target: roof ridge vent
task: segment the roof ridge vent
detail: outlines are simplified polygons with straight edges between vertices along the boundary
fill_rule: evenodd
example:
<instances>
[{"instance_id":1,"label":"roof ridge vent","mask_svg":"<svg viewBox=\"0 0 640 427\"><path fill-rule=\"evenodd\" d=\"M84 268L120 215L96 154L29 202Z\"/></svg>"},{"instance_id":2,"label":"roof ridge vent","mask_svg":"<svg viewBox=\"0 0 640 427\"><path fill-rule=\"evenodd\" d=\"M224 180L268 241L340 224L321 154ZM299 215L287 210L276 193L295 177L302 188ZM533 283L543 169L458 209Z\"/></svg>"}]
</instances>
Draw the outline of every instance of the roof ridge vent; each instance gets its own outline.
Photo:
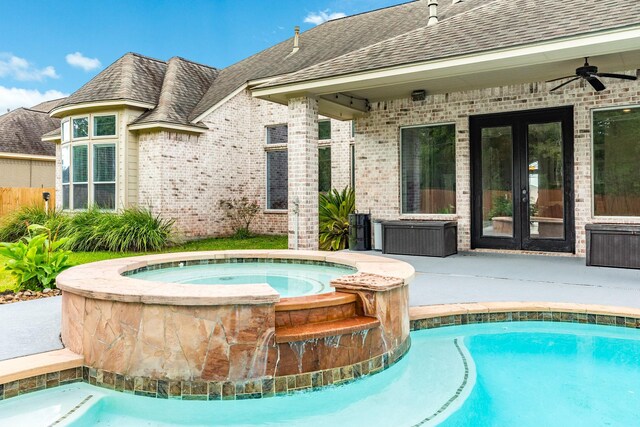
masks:
<instances>
[{"instance_id":1,"label":"roof ridge vent","mask_svg":"<svg viewBox=\"0 0 640 427\"><path fill-rule=\"evenodd\" d=\"M428 0L428 4L429 16L427 24L427 26L430 26L434 25L438 23L437 11L438 1L436 0Z\"/></svg>"}]
</instances>

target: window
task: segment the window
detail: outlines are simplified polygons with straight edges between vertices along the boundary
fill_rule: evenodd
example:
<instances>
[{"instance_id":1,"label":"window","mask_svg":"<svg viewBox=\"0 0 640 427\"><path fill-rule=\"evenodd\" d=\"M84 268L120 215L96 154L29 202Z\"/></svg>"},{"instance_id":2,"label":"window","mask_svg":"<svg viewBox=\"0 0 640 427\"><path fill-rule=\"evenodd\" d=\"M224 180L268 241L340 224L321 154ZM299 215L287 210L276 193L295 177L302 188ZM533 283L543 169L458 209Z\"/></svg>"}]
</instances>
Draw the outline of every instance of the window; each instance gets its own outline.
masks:
<instances>
[{"instance_id":1,"label":"window","mask_svg":"<svg viewBox=\"0 0 640 427\"><path fill-rule=\"evenodd\" d=\"M355 191L355 144L351 144L350 147L350 161L351 165L350 170L350 175L351 189Z\"/></svg>"},{"instance_id":2,"label":"window","mask_svg":"<svg viewBox=\"0 0 640 427\"><path fill-rule=\"evenodd\" d=\"M93 116L93 136L99 137L104 136L116 136L116 115L102 115L100 116Z\"/></svg>"},{"instance_id":3,"label":"window","mask_svg":"<svg viewBox=\"0 0 640 427\"><path fill-rule=\"evenodd\" d=\"M69 201L70 193L69 185L70 181L70 146L64 146L61 150L62 172L62 205L63 209L70 209L70 199Z\"/></svg>"},{"instance_id":4,"label":"window","mask_svg":"<svg viewBox=\"0 0 640 427\"><path fill-rule=\"evenodd\" d=\"M288 208L288 152L285 150L267 151L267 209L282 210Z\"/></svg>"},{"instance_id":5,"label":"window","mask_svg":"<svg viewBox=\"0 0 640 427\"><path fill-rule=\"evenodd\" d=\"M115 209L116 191L116 155L115 144L95 144L93 147L93 168L94 202L97 207L103 209Z\"/></svg>"},{"instance_id":6,"label":"window","mask_svg":"<svg viewBox=\"0 0 640 427\"><path fill-rule=\"evenodd\" d=\"M286 144L288 140L288 126L285 124L281 125L267 126L266 129L267 144Z\"/></svg>"},{"instance_id":7,"label":"window","mask_svg":"<svg viewBox=\"0 0 640 427\"><path fill-rule=\"evenodd\" d=\"M82 117L84 118L79 118L73 119L73 138L78 139L87 138L89 134L88 130L89 126L89 122L87 117Z\"/></svg>"},{"instance_id":8,"label":"window","mask_svg":"<svg viewBox=\"0 0 640 427\"><path fill-rule=\"evenodd\" d=\"M86 209L88 205L88 145L76 145L72 147L72 167L73 189L73 209Z\"/></svg>"},{"instance_id":9,"label":"window","mask_svg":"<svg viewBox=\"0 0 640 427\"><path fill-rule=\"evenodd\" d=\"M593 175L594 213L598 216L640 216L640 160L640 107L593 111Z\"/></svg>"},{"instance_id":10,"label":"window","mask_svg":"<svg viewBox=\"0 0 640 427\"><path fill-rule=\"evenodd\" d=\"M70 139L70 124L69 120L65 120L67 121L62 122L61 131L61 140L64 144L64 142L68 142Z\"/></svg>"},{"instance_id":11,"label":"window","mask_svg":"<svg viewBox=\"0 0 640 427\"><path fill-rule=\"evenodd\" d=\"M355 138L356 128L356 124L355 120L351 120L351 138Z\"/></svg>"},{"instance_id":12,"label":"window","mask_svg":"<svg viewBox=\"0 0 640 427\"><path fill-rule=\"evenodd\" d=\"M331 139L331 121L329 120L323 120L318 122L318 139L321 140L326 140Z\"/></svg>"},{"instance_id":13,"label":"window","mask_svg":"<svg viewBox=\"0 0 640 427\"><path fill-rule=\"evenodd\" d=\"M401 129L401 181L402 213L409 214L444 214L455 213L456 194L455 185L455 126L451 124L443 125L421 126Z\"/></svg>"},{"instance_id":14,"label":"window","mask_svg":"<svg viewBox=\"0 0 640 427\"><path fill-rule=\"evenodd\" d=\"M284 210L288 208L288 153L286 147L279 146L273 147L269 147L269 145L281 144L287 144L288 140L288 126L285 124L266 126L266 159L267 169L266 208L273 210Z\"/></svg>"},{"instance_id":15,"label":"window","mask_svg":"<svg viewBox=\"0 0 640 427\"><path fill-rule=\"evenodd\" d=\"M321 147L320 146L318 155L319 165L318 171L319 175L318 179L319 187L319 192L325 193L331 191L331 146Z\"/></svg>"},{"instance_id":16,"label":"window","mask_svg":"<svg viewBox=\"0 0 640 427\"><path fill-rule=\"evenodd\" d=\"M73 117L63 122L62 129L63 144L61 148L62 177L62 209L77 210L86 209L91 206L103 209L112 210L116 208L116 170L116 141L105 141L104 137L116 135L116 114L105 115L103 114L80 117ZM92 140L96 136L103 137L99 140Z\"/></svg>"}]
</instances>

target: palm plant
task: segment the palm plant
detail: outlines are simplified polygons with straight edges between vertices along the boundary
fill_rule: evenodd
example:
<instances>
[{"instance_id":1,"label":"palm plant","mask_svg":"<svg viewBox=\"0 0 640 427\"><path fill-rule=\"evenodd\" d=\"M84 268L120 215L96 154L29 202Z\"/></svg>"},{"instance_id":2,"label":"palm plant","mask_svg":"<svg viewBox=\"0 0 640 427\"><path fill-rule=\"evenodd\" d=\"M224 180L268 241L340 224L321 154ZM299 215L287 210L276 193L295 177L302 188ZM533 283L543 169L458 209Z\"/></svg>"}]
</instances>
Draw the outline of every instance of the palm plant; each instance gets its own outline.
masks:
<instances>
[{"instance_id":1,"label":"palm plant","mask_svg":"<svg viewBox=\"0 0 640 427\"><path fill-rule=\"evenodd\" d=\"M355 193L349 186L341 191L333 189L325 194L320 194L319 207L319 226L320 230L319 241L319 245L322 250L330 250L335 251L344 249L348 247L349 222L347 217L355 211Z\"/></svg>"}]
</instances>

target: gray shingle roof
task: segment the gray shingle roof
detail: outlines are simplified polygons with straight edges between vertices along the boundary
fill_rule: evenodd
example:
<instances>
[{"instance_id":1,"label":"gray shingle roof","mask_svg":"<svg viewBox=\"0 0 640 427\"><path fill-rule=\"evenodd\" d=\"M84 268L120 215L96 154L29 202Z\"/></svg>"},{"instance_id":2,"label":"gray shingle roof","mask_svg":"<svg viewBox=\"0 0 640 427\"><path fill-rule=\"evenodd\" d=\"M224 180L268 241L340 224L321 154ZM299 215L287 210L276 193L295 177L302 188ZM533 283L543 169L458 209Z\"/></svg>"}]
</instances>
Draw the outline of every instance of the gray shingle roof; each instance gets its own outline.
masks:
<instances>
[{"instance_id":1,"label":"gray shingle roof","mask_svg":"<svg viewBox=\"0 0 640 427\"><path fill-rule=\"evenodd\" d=\"M521 45L640 24L640 0L609 0L603 3L598 0L486 0L482 2L469 0L468 5L486 3L450 17L444 17L434 26L420 28L354 51L341 56L290 74L263 85L265 87L316 79L462 55Z\"/></svg>"},{"instance_id":2,"label":"gray shingle roof","mask_svg":"<svg viewBox=\"0 0 640 427\"><path fill-rule=\"evenodd\" d=\"M32 110L39 111L43 112L48 113L54 108L63 102L66 98L58 98L60 99L48 100L50 101L45 101L29 108Z\"/></svg>"},{"instance_id":3,"label":"gray shingle roof","mask_svg":"<svg viewBox=\"0 0 640 427\"><path fill-rule=\"evenodd\" d=\"M334 20L325 23L300 34L300 50L292 55L293 38L289 39L222 70L216 80L190 115L190 120L194 119L248 81L290 73L338 57L361 47L370 45L425 26L428 20L428 9L426 0L416 1ZM441 20L470 9L487 0L469 0L453 5L451 0L440 1L438 13Z\"/></svg>"},{"instance_id":4,"label":"gray shingle roof","mask_svg":"<svg viewBox=\"0 0 640 427\"><path fill-rule=\"evenodd\" d=\"M175 56L168 61L157 107L138 118L135 123L165 122L188 125L190 124L188 117L195 106L209 88L218 74L218 70L214 68L189 61Z\"/></svg>"},{"instance_id":5,"label":"gray shingle roof","mask_svg":"<svg viewBox=\"0 0 640 427\"><path fill-rule=\"evenodd\" d=\"M158 101L166 67L165 62L133 53L127 53L101 72L78 90L72 94L56 107L60 107L89 102L120 100L125 100L141 102L156 105Z\"/></svg>"},{"instance_id":6,"label":"gray shingle roof","mask_svg":"<svg viewBox=\"0 0 640 427\"><path fill-rule=\"evenodd\" d=\"M55 144L48 142L43 142L41 139L44 134L60 127L60 120L55 118L51 118L47 112L24 108L19 108L0 116L0 152L22 154L53 156L55 155ZM40 103L37 107L42 108Z\"/></svg>"}]
</instances>

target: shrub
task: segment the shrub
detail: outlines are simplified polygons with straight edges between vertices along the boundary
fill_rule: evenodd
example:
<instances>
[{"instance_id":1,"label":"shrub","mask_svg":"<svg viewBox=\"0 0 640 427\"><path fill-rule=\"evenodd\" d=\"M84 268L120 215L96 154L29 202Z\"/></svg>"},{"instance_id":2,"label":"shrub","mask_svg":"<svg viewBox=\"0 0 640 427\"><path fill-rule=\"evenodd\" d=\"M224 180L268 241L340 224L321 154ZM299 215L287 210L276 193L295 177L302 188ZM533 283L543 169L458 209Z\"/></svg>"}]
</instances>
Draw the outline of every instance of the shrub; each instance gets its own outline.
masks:
<instances>
[{"instance_id":1,"label":"shrub","mask_svg":"<svg viewBox=\"0 0 640 427\"><path fill-rule=\"evenodd\" d=\"M234 237L239 238L244 238L251 237L250 227L251 223L260 210L259 204L255 201L251 201L246 197L240 198L224 199L219 202L219 206L225 211L226 218L231 222L231 226L234 232Z\"/></svg>"},{"instance_id":2,"label":"shrub","mask_svg":"<svg viewBox=\"0 0 640 427\"><path fill-rule=\"evenodd\" d=\"M320 248L324 250L341 250L348 247L348 228L349 230L348 215L355 212L355 193L351 188L347 187L340 192L336 188L325 194L320 194L319 207L319 226L320 230L319 243Z\"/></svg>"},{"instance_id":3,"label":"shrub","mask_svg":"<svg viewBox=\"0 0 640 427\"><path fill-rule=\"evenodd\" d=\"M29 235L21 238L16 242L10 243L0 243L0 255L8 258L4 268L17 278L19 290L27 290L40 291L48 287L55 287L55 279L59 273L70 266L68 259L70 252L60 248L67 242L65 238L57 239L57 233L46 227L37 224L33 224L28 227Z\"/></svg>"},{"instance_id":4,"label":"shrub","mask_svg":"<svg viewBox=\"0 0 640 427\"><path fill-rule=\"evenodd\" d=\"M28 208L23 209L0 227L0 240L4 241L15 242L27 234L27 225L33 223L37 219L45 219L39 223L44 223L47 228L55 230L58 236L65 238L64 248L75 252L109 251L123 252L130 251L157 251L171 244L173 221L163 219L146 209L134 207L126 209L119 213L107 212L94 208L72 213L54 213L46 215L43 210Z\"/></svg>"},{"instance_id":5,"label":"shrub","mask_svg":"<svg viewBox=\"0 0 640 427\"><path fill-rule=\"evenodd\" d=\"M103 214L98 223L96 231L100 239L100 243L104 250L117 252L136 251L157 251L171 244L172 228L175 221L162 219L159 215L154 215L147 209L135 207L126 209L119 214Z\"/></svg>"},{"instance_id":6,"label":"shrub","mask_svg":"<svg viewBox=\"0 0 640 427\"><path fill-rule=\"evenodd\" d=\"M32 224L46 224L51 221L58 221L63 216L55 210L51 210L46 214L44 208L37 206L27 206L13 212L4 217L0 222L0 242L15 242L28 235L28 226ZM57 229L57 227L52 229Z\"/></svg>"}]
</instances>

